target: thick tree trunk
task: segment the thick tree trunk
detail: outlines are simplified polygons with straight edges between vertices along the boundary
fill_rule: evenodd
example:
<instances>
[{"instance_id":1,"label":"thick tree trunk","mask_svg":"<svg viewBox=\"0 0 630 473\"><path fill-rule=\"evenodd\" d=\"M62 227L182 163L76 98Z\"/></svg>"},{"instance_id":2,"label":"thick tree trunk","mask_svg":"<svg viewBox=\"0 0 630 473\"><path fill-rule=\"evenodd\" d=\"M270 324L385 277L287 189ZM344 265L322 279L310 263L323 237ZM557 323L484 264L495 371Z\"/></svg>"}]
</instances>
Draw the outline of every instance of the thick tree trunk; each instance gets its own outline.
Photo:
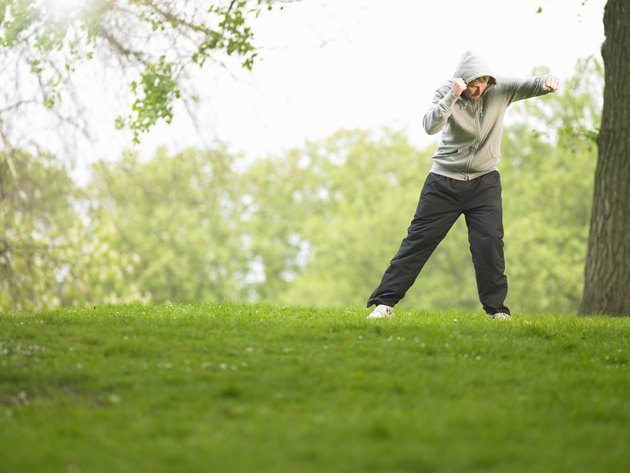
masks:
<instances>
[{"instance_id":1,"label":"thick tree trunk","mask_svg":"<svg viewBox=\"0 0 630 473\"><path fill-rule=\"evenodd\" d=\"M628 0L608 0L604 14L604 28L606 39L602 47L602 53L605 69L605 87L601 126L598 141L598 160L595 177L594 196L586 264L584 292L580 311L582 315L595 314L630 315L630 5Z\"/></svg>"}]
</instances>

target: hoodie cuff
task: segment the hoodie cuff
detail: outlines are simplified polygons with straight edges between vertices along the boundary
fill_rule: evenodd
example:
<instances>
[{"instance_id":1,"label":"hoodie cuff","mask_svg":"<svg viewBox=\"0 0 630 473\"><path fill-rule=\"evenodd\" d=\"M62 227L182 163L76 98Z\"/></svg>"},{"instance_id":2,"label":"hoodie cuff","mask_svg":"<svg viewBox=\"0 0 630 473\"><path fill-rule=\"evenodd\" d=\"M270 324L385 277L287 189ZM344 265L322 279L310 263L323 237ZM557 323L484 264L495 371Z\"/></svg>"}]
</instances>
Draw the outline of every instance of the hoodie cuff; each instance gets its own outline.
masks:
<instances>
[{"instance_id":1,"label":"hoodie cuff","mask_svg":"<svg viewBox=\"0 0 630 473\"><path fill-rule=\"evenodd\" d=\"M447 108L449 109L458 101L460 97L454 95L453 90L449 90L442 100L443 105Z\"/></svg>"}]
</instances>

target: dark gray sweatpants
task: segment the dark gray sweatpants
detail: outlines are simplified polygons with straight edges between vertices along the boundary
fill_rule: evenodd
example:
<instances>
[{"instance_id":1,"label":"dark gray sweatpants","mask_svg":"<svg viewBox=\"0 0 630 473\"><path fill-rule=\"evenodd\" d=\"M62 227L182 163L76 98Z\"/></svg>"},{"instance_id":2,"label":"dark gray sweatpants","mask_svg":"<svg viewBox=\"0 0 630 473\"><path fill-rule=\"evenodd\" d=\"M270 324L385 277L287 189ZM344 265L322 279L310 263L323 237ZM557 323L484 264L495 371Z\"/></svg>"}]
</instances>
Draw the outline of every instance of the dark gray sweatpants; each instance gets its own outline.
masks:
<instances>
[{"instance_id":1,"label":"dark gray sweatpants","mask_svg":"<svg viewBox=\"0 0 630 473\"><path fill-rule=\"evenodd\" d=\"M425 181L415 215L408 229L408 233L384 274L380 283L369 298L367 305L384 304L393 307L403 298L416 279L427 260L461 214L465 216L480 301L486 313L510 312L504 303L507 293L507 278L504 273L505 269L503 246L502 204L500 175L496 170L473 180L461 181L430 173Z\"/></svg>"}]
</instances>

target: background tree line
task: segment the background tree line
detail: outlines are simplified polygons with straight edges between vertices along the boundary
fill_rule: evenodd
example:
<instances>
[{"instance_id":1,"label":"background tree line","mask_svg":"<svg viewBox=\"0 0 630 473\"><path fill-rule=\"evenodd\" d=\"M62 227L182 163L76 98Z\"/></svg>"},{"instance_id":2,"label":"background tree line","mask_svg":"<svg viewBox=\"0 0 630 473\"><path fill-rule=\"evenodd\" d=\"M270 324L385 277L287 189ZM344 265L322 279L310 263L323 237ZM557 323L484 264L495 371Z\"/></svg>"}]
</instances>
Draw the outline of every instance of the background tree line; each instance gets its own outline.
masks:
<instances>
[{"instance_id":1,"label":"background tree line","mask_svg":"<svg viewBox=\"0 0 630 473\"><path fill-rule=\"evenodd\" d=\"M191 149L174 155L159 151L147 162L128 152L115 162L96 165L89 183L80 187L71 180L69 171L55 156L13 150L12 159L4 152L0 161L0 214L3 218L0 239L0 308L5 311L136 300L163 302L255 300L284 304L345 306L363 305L405 234L435 148L416 149L405 135L394 130L340 130L328 139L248 164L246 158L218 148L210 152ZM500 167L504 188L507 272L511 283L508 303L519 311L577 312L581 299L597 149L595 139L600 118L604 70L594 59L578 62L575 75L556 96L517 104L510 112L511 124L505 128ZM479 308L464 223L461 219L437 251L400 307Z\"/></svg>"}]
</instances>

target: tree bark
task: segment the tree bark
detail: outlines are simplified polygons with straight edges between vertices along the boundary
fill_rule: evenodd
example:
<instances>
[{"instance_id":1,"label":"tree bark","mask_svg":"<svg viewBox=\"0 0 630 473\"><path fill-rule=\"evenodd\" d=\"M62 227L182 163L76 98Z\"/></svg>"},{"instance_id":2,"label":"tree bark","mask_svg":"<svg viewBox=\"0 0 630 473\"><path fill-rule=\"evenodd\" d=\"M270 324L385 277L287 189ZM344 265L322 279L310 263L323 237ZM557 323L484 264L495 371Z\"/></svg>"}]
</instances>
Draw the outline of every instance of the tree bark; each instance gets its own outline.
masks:
<instances>
[{"instance_id":1,"label":"tree bark","mask_svg":"<svg viewBox=\"0 0 630 473\"><path fill-rule=\"evenodd\" d=\"M614 315L630 315L630 6L627 0L608 0L604 13L605 41L601 47L605 70L605 87L601 126L598 141L598 160L596 169L592 212L586 262L584 293L579 313L583 315L605 314Z\"/></svg>"}]
</instances>

